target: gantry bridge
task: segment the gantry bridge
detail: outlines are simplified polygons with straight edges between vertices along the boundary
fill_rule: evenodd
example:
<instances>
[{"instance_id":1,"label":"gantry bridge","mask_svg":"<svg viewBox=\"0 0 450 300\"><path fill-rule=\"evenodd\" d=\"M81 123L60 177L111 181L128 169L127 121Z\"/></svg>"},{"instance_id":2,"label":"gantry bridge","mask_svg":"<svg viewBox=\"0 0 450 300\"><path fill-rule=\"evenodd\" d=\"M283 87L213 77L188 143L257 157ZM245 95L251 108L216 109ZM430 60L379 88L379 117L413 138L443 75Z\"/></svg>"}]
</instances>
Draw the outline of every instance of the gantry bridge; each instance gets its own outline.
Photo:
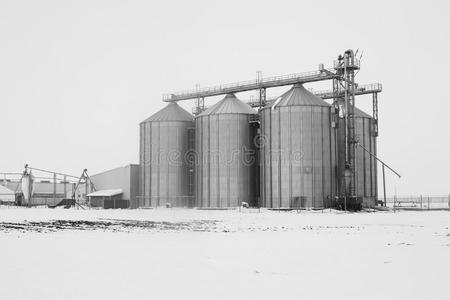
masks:
<instances>
[{"instance_id":1,"label":"gantry bridge","mask_svg":"<svg viewBox=\"0 0 450 300\"><path fill-rule=\"evenodd\" d=\"M163 101L168 102L202 98L221 95L231 93L236 93L254 90L258 90L282 86L307 83L340 78L340 76L335 73L330 69L318 68L320 70L302 73L297 73L279 76L263 78L259 76L254 80L233 83L220 85L204 88L199 88L192 90L182 91L163 95Z\"/></svg>"}]
</instances>

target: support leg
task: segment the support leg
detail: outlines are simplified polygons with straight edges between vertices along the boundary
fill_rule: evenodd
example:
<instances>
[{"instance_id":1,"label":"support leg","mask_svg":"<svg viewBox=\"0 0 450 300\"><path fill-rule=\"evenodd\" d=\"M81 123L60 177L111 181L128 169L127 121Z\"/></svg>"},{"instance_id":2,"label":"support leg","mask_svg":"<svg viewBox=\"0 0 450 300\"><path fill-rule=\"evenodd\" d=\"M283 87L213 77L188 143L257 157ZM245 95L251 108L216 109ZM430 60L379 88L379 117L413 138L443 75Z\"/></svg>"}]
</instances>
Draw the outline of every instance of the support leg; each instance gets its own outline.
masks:
<instances>
[{"instance_id":1,"label":"support leg","mask_svg":"<svg viewBox=\"0 0 450 300\"><path fill-rule=\"evenodd\" d=\"M386 199L386 192L385 177L385 167L383 163L382 165L383 181L383 186L384 200L384 204L385 208L387 206Z\"/></svg>"}]
</instances>

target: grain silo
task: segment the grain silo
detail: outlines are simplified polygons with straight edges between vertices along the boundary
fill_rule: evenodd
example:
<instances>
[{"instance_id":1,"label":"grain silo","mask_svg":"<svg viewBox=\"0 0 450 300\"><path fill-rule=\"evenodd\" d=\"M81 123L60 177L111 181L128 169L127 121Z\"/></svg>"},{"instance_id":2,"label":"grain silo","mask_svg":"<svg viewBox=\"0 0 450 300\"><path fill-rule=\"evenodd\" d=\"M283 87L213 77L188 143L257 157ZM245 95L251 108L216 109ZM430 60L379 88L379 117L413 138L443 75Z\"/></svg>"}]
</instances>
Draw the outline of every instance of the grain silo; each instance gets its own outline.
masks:
<instances>
[{"instance_id":1,"label":"grain silo","mask_svg":"<svg viewBox=\"0 0 450 300\"><path fill-rule=\"evenodd\" d=\"M271 208L320 208L329 206L335 194L335 137L331 119L331 106L324 101L305 89L301 84L297 84L277 99L274 104L261 110L261 135L263 140L260 159L261 167L261 206Z\"/></svg>"},{"instance_id":2,"label":"grain silo","mask_svg":"<svg viewBox=\"0 0 450 300\"><path fill-rule=\"evenodd\" d=\"M193 206L193 163L191 163L188 156L193 144L193 116L182 108L176 102L171 102L167 106L144 121L140 125L140 192L141 196L138 201L140 207L153 207L170 205L173 206Z\"/></svg>"},{"instance_id":3,"label":"grain silo","mask_svg":"<svg viewBox=\"0 0 450 300\"><path fill-rule=\"evenodd\" d=\"M356 159L355 171L356 173L356 196L362 197L364 207L365 206L374 206L377 196L377 161L370 153L376 156L376 135L374 129L375 122L371 116L355 107L354 109L355 129L355 138L366 150L361 147L357 146L355 155ZM340 118L338 133L338 152L339 157L338 170L339 178L343 181L343 176L344 168L343 163L345 160L345 131L344 120ZM343 184L341 180L340 184L341 188Z\"/></svg>"},{"instance_id":4,"label":"grain silo","mask_svg":"<svg viewBox=\"0 0 450 300\"><path fill-rule=\"evenodd\" d=\"M196 162L195 167L196 181L196 206L206 208L233 207L240 206L243 201L256 206L255 196L257 188L256 177L255 149L254 140L256 129L255 125L251 122L258 113L248 105L236 98L234 94L227 94L225 98L197 116L195 121L196 133Z\"/></svg>"}]
</instances>

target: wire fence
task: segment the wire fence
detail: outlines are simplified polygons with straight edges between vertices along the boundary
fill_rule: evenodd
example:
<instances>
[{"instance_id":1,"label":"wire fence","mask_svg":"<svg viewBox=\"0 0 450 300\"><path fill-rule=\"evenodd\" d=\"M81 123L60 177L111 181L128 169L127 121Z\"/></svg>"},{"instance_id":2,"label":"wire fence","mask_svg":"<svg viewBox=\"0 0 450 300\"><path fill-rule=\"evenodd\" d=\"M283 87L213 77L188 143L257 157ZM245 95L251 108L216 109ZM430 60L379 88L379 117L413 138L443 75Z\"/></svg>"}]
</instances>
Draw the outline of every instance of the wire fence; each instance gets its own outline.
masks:
<instances>
[{"instance_id":1,"label":"wire fence","mask_svg":"<svg viewBox=\"0 0 450 300\"><path fill-rule=\"evenodd\" d=\"M390 196L386 198L386 206L393 209L416 210L450 210L450 195L431 196L427 195L413 195L409 196ZM149 197L137 196L134 208L138 207L141 208L150 207L154 208L161 207L181 207L190 208L195 207L195 200L194 196L189 196ZM43 206L54 205L63 199L62 195L58 195L58 198L42 197L33 198L33 206ZM6 198L7 195L0 194L0 204L5 205L13 205L16 203L12 199ZM384 199L380 197L378 203L383 203Z\"/></svg>"},{"instance_id":2,"label":"wire fence","mask_svg":"<svg viewBox=\"0 0 450 300\"><path fill-rule=\"evenodd\" d=\"M425 195L415 195L413 196L391 196L386 198L386 206L391 208L398 209L404 209L427 210L446 209L450 209L450 195L433 196ZM383 199L379 199L380 201L384 201Z\"/></svg>"},{"instance_id":3,"label":"wire fence","mask_svg":"<svg viewBox=\"0 0 450 300\"><path fill-rule=\"evenodd\" d=\"M413 196L391 196L386 198L386 206L390 208L397 209L424 210L435 210L450 209L450 195L433 196L415 195ZM190 208L195 207L195 200L194 196L163 196L159 197L155 196L150 197L138 196L136 198L136 206L141 208L150 207L154 208L161 207L181 207ZM384 199L379 198L378 204L384 203ZM295 207L290 207L290 209L295 209Z\"/></svg>"}]
</instances>

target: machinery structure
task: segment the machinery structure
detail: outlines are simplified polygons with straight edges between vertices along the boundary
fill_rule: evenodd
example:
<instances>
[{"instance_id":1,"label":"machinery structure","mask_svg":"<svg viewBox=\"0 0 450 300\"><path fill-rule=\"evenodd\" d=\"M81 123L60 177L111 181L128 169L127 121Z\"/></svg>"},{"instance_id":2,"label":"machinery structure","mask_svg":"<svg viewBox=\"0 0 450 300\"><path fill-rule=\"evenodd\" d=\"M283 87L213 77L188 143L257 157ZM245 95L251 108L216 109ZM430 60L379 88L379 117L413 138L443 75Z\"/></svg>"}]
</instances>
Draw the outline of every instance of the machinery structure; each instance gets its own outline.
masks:
<instances>
[{"instance_id":1,"label":"machinery structure","mask_svg":"<svg viewBox=\"0 0 450 300\"><path fill-rule=\"evenodd\" d=\"M84 208L89 205L85 196L95 188L87 173L87 169L84 169L80 177L75 176L58 172L31 167L26 163L23 171L20 175L20 179L16 182L10 182L15 188L15 194L19 195L17 204L22 206L45 205L51 208L58 206L63 206L67 208L74 206ZM51 175L51 177L38 177L34 175L37 172ZM84 189L83 197L78 191L83 187ZM40 185L52 186L50 188L40 187ZM6 179L6 172L4 174ZM21 193L18 192L20 188Z\"/></svg>"},{"instance_id":2,"label":"machinery structure","mask_svg":"<svg viewBox=\"0 0 450 300\"><path fill-rule=\"evenodd\" d=\"M357 73L360 69L360 61L352 50L348 50L339 55L332 68L326 68L321 64L316 71L263 78L261 72L258 72L256 80L247 81L202 88L198 86L193 90L164 94L162 101L170 103L186 100L195 100L196 107L193 112L197 120L205 109L205 97L227 95L254 90L258 92L259 99L247 101L250 107L259 108L259 114L248 122L269 122L270 118L263 118L264 111L269 112L268 108L277 109L277 102L280 98L268 98L266 91L270 88L285 86L296 86L304 90L302 84L323 81L332 81L332 89L312 93L306 91L299 94L304 100L294 100L300 107L306 104L301 102L313 97L332 100L330 120L320 124L326 127L335 128L334 142L337 147L330 149L335 152L334 157L337 161L329 163L335 164L338 171L332 170L333 177L328 184L328 179L323 179L327 191L331 186L333 190L325 195L321 192L321 197L328 197L327 201L319 201L309 202L310 207L336 206L345 209L360 209L364 198L370 196L374 205L377 198L376 191L376 162L382 162L376 157L375 139L378 135L378 95L382 90L382 85L378 83L363 85L358 85L355 79ZM359 141L355 125L355 96L372 94L372 115L369 127L364 127L371 136L369 148L365 142ZM364 147L364 160L359 159L366 165L366 153L370 161L367 166L370 170L370 176L359 179L360 173L366 175L366 169L362 173L357 170L357 154L356 147ZM261 181L259 195L264 199L259 205L274 207L272 199L264 198L266 182ZM290 200L282 200L281 192L277 194L278 207L292 206L292 199L300 197L292 194L290 189ZM371 180L370 193L361 193L361 189L358 189L358 180L363 180L368 185L367 180ZM290 166L289 176L278 173L280 189L285 180L296 178ZM261 162L259 180L264 180L264 163ZM304 149L306 140L301 137L299 149ZM290 113L286 116L293 120L301 116ZM312 183L312 189L317 188L318 181ZM271 156L269 164L272 166L275 156ZM203 183L194 183L198 188ZM196 191L196 196L203 193L200 191ZM199 178L196 173L196 180L204 180ZM265 128L266 124L261 124L261 128ZM317 162L317 158L309 158ZM317 132L311 132L312 137ZM312 173L314 169L311 163L311 169ZM286 130L280 127L281 132ZM265 152L260 151L258 156ZM316 99L312 101L318 103ZM200 138L196 135L196 140ZM281 155L276 156L280 159ZM208 163L207 168L211 167Z\"/></svg>"},{"instance_id":3,"label":"machinery structure","mask_svg":"<svg viewBox=\"0 0 450 300\"><path fill-rule=\"evenodd\" d=\"M334 62L334 68L338 77L333 79L333 93L334 95L333 104L336 110L340 111L343 122L344 132L344 149L340 150L344 153L343 160L339 163L343 163L343 173L340 178L340 190L338 196L338 201L343 203L345 210L348 206L353 207L359 206L359 196L356 192L356 146L355 123L355 93L356 89L355 74L360 68L360 62L355 56L353 50L346 50L343 55L339 55L337 61Z\"/></svg>"}]
</instances>

